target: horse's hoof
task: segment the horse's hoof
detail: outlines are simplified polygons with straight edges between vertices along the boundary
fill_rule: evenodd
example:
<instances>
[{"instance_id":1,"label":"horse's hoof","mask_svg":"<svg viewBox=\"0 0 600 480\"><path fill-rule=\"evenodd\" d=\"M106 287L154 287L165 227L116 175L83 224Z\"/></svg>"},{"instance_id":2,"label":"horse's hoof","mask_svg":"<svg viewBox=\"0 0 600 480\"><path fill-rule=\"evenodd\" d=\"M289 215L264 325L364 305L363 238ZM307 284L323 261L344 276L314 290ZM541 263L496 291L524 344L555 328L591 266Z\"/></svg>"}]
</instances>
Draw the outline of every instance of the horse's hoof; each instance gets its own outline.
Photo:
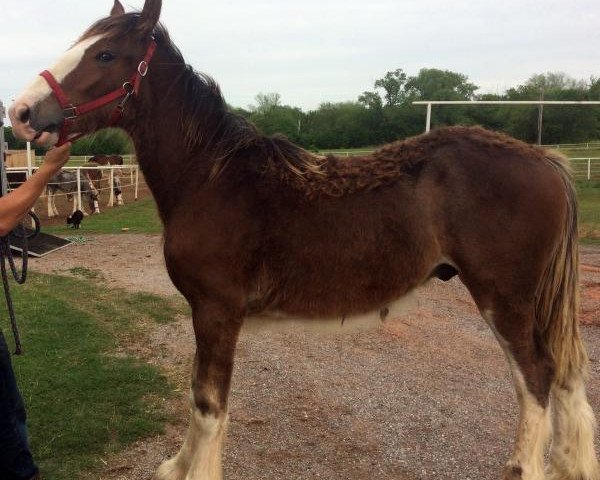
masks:
<instances>
[{"instance_id":1,"label":"horse's hoof","mask_svg":"<svg viewBox=\"0 0 600 480\"><path fill-rule=\"evenodd\" d=\"M162 463L153 477L152 480L184 480L186 476L187 472L182 469L180 464L173 458Z\"/></svg>"},{"instance_id":2,"label":"horse's hoof","mask_svg":"<svg viewBox=\"0 0 600 480\"><path fill-rule=\"evenodd\" d=\"M509 465L505 467L503 474L502 480L524 480L523 474L523 470L521 466L515 465Z\"/></svg>"}]
</instances>

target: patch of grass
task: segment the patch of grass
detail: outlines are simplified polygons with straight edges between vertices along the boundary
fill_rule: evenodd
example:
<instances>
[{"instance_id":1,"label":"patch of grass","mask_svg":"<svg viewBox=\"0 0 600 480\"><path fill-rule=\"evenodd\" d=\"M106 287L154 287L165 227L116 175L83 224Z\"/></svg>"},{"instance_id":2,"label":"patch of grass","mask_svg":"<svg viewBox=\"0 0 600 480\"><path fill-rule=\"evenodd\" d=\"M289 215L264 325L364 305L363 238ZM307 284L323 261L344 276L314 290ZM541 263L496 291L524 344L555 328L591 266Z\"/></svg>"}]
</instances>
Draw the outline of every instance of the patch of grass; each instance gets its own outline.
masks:
<instances>
[{"instance_id":1,"label":"patch of grass","mask_svg":"<svg viewBox=\"0 0 600 480\"><path fill-rule=\"evenodd\" d=\"M579 210L580 237L584 243L600 244L600 184L596 183L578 182L577 187Z\"/></svg>"},{"instance_id":2,"label":"patch of grass","mask_svg":"<svg viewBox=\"0 0 600 480\"><path fill-rule=\"evenodd\" d=\"M87 279L94 280L102 279L103 277L102 272L98 270L91 269L84 267L73 267L68 270L69 273L76 276L80 276Z\"/></svg>"},{"instance_id":3,"label":"patch of grass","mask_svg":"<svg viewBox=\"0 0 600 480\"><path fill-rule=\"evenodd\" d=\"M184 312L188 315L192 315L188 305L184 300L179 297L175 297L170 303L165 304L164 298L151 294L143 292L137 292L128 295L124 300L125 304L128 305L152 319L158 324L164 324L169 323L175 320L176 316Z\"/></svg>"},{"instance_id":4,"label":"patch of grass","mask_svg":"<svg viewBox=\"0 0 600 480\"><path fill-rule=\"evenodd\" d=\"M14 366L27 407L30 438L35 457L45 477L54 480L72 480L79 477L92 478L91 472L101 464L100 458L108 453L120 450L137 439L161 432L167 418L160 408L163 399L169 395L172 387L156 367L128 354L127 346L131 341L142 342L150 325L157 321L164 322L161 312L166 316L184 312L171 299L108 289L99 284L66 277L32 274L26 285L13 288L15 306L20 324L25 353L22 357L13 357Z\"/></svg>"},{"instance_id":5,"label":"patch of grass","mask_svg":"<svg viewBox=\"0 0 600 480\"><path fill-rule=\"evenodd\" d=\"M125 205L113 208L105 208L100 215L92 215L85 217L79 230L75 230L65 225L55 225L42 228L44 232L66 236L79 235L84 235L90 233L104 233L108 234L127 233L161 233L163 228L157 210L154 200L149 197ZM128 230L123 231L124 228Z\"/></svg>"}]
</instances>

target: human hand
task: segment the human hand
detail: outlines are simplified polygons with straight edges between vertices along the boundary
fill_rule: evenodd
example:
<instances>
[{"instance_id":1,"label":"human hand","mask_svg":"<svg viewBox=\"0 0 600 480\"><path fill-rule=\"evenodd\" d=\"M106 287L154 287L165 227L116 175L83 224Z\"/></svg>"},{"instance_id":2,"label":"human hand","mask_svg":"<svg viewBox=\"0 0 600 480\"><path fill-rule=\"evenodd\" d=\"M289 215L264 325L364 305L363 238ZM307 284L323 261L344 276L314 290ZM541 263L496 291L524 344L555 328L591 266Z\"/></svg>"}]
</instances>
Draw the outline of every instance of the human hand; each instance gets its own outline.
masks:
<instances>
[{"instance_id":1,"label":"human hand","mask_svg":"<svg viewBox=\"0 0 600 480\"><path fill-rule=\"evenodd\" d=\"M48 151L45 156L43 164L46 165L54 170L58 170L64 166L68 161L70 157L70 151L71 143L66 143L59 147L54 148Z\"/></svg>"}]
</instances>

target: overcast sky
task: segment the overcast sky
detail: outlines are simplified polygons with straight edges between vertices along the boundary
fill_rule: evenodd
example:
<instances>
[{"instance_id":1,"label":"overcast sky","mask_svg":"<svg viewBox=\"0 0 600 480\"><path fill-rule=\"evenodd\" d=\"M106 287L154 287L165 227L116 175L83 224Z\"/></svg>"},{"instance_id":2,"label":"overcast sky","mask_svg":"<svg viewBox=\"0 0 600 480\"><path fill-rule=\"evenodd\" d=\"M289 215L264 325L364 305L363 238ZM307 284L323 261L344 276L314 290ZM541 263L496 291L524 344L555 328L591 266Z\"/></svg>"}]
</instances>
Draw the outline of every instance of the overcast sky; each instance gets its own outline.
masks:
<instances>
[{"instance_id":1,"label":"overcast sky","mask_svg":"<svg viewBox=\"0 0 600 480\"><path fill-rule=\"evenodd\" d=\"M162 19L190 65L218 79L228 103L241 108L253 104L256 93L279 92L283 103L307 110L317 108L320 103L354 100L388 71L401 68L411 76L423 67L447 69L465 74L484 92L501 93L508 88L522 83L533 74L560 70L578 79L600 76L600 2L596 0L468 0L281 0L277 1L259 0L164 0ZM87 26L110 11L112 0L29 0L20 3L2 0L0 16L0 98L7 105L38 72L51 65L56 57L72 43ZM123 2L128 9L143 7L143 0Z\"/></svg>"}]
</instances>

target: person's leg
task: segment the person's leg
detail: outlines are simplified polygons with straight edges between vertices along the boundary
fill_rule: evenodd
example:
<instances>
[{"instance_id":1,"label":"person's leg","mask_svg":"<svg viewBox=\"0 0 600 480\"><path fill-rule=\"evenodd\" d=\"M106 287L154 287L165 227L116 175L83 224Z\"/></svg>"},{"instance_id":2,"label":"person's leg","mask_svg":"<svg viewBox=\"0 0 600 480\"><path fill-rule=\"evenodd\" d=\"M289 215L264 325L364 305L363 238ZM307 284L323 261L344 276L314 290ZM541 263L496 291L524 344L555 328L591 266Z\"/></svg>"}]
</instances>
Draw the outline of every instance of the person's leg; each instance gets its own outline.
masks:
<instances>
[{"instance_id":1,"label":"person's leg","mask_svg":"<svg viewBox=\"0 0 600 480\"><path fill-rule=\"evenodd\" d=\"M0 331L0 478L8 480L30 480L38 471L29 449L26 425L26 415L24 405L16 383L9 352L4 336Z\"/></svg>"}]
</instances>

